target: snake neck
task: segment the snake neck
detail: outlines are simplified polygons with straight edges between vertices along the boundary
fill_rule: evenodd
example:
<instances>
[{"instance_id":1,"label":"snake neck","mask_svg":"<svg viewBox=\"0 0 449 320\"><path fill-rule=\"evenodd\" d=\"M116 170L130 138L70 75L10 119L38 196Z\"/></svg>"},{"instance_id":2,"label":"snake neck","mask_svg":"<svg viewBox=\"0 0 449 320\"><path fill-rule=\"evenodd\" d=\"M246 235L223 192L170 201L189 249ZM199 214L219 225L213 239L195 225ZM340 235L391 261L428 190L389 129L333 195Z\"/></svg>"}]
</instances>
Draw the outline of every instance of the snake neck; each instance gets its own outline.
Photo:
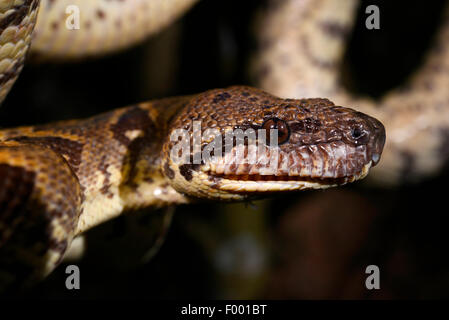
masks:
<instances>
[{"instance_id":1,"label":"snake neck","mask_svg":"<svg viewBox=\"0 0 449 320\"><path fill-rule=\"evenodd\" d=\"M131 210L149 207L161 207L179 204L189 203L191 200L174 189L164 174L163 162L161 149L163 142L169 131L171 119L188 103L191 97L182 97L178 98L169 98L139 105L138 108L144 111L141 116L130 111L129 122L141 122L143 114L149 115L139 132L132 129L136 136L127 148L127 153L123 156L122 177L119 187L120 197L123 201L125 205L124 210ZM126 125L122 127L126 129Z\"/></svg>"},{"instance_id":2,"label":"snake neck","mask_svg":"<svg viewBox=\"0 0 449 320\"><path fill-rule=\"evenodd\" d=\"M88 158L94 156L92 151L86 153L86 168L78 174L82 187L86 187L85 197L76 233L80 233L96 225L128 211L147 208L158 208L191 202L188 198L174 189L169 183L163 173L161 154L162 142L168 131L170 120L189 101L189 97L181 97L158 100L133 106L112 112L110 120L105 124L106 128L103 132L109 132L109 135L102 147L108 149L112 148L112 152L102 151L100 156L95 156L95 163L98 169L93 173L88 169L92 167ZM95 185L89 182L92 176L97 176ZM96 140L95 136L89 139ZM96 143L101 141L97 138Z\"/></svg>"},{"instance_id":3,"label":"snake neck","mask_svg":"<svg viewBox=\"0 0 449 320\"><path fill-rule=\"evenodd\" d=\"M187 198L173 189L162 173L160 154L162 141L168 129L170 120L188 101L189 97L179 97L152 101L116 110L84 120L73 120L44 125L0 130L0 145L32 145L51 150L64 159L78 180L82 191L82 197L78 225L75 235L83 232L126 211L150 207L162 207L190 202Z\"/></svg>"}]
</instances>

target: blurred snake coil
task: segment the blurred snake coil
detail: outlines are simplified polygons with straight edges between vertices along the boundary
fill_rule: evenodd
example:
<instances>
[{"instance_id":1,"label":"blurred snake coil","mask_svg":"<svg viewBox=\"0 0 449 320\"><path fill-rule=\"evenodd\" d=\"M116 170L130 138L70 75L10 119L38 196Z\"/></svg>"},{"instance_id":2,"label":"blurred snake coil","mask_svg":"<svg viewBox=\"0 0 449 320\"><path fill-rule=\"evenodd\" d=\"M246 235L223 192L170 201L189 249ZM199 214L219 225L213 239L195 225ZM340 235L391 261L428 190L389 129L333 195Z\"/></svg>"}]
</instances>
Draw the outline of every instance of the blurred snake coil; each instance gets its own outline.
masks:
<instances>
[{"instance_id":1,"label":"blurred snake coil","mask_svg":"<svg viewBox=\"0 0 449 320\"><path fill-rule=\"evenodd\" d=\"M337 104L346 105L377 118L386 126L387 138L382 161L373 171L369 177L372 182L382 187L389 187L409 183L416 183L439 174L447 165L449 157L449 38L449 7L447 3L442 16L441 25L432 46L419 69L415 71L403 85L387 93L379 100L352 95L342 84L340 71L344 57L346 43L351 33L360 2L356 0L341 1L335 0L270 0L271 5L263 15L258 32L260 47L253 66L253 71L257 78L257 85L262 88L282 97L327 97Z\"/></svg>"}]
</instances>

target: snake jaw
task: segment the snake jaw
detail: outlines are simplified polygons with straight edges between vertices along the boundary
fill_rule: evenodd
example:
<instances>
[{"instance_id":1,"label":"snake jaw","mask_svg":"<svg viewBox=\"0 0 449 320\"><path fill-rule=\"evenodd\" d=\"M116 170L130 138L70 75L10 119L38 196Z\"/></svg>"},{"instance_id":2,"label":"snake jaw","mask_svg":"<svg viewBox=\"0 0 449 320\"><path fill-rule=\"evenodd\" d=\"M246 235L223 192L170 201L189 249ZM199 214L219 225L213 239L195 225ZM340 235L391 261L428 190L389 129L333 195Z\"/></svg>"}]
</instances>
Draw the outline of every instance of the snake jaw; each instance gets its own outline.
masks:
<instances>
[{"instance_id":1,"label":"snake jaw","mask_svg":"<svg viewBox=\"0 0 449 320\"><path fill-rule=\"evenodd\" d=\"M199 186L202 190L206 190L209 198L219 197L224 200L237 200L259 195L263 194L301 190L318 189L324 189L339 186L365 178L373 164L373 160L368 160L358 170L350 173L347 169L344 176L335 176L338 171L334 171L332 175L329 170L325 170L327 174L316 175L316 170L304 171L300 169L291 167L287 171L277 170L275 174L261 174L256 165L240 164L241 165L218 163L207 163L199 167L197 171L192 171L192 185ZM331 170L331 165L327 164L322 166Z\"/></svg>"},{"instance_id":2,"label":"snake jaw","mask_svg":"<svg viewBox=\"0 0 449 320\"><path fill-rule=\"evenodd\" d=\"M306 180L317 179L323 181L341 180L353 176L357 176L364 166L368 163L374 164L369 148L365 145L357 146L352 146L340 141L335 142L298 146L284 150L280 147L273 148L265 146L256 147L241 145L236 146L223 156L217 159L211 159L202 166L201 171L218 176L233 177L232 180L282 181L293 180Z\"/></svg>"},{"instance_id":3,"label":"snake jaw","mask_svg":"<svg viewBox=\"0 0 449 320\"><path fill-rule=\"evenodd\" d=\"M297 190L322 189L339 186L365 178L371 168L376 162L376 156L371 154L370 148L365 145L353 146L341 141L315 145L299 146L287 152L282 150L282 146L274 148L265 147L261 156L257 155L254 163L249 161L248 155L257 154L256 150L249 150L248 146L242 145L236 146L223 156L192 168L192 184L208 192L201 193L200 197L207 193L208 197L233 200L246 198L262 194L293 191Z\"/></svg>"},{"instance_id":4,"label":"snake jaw","mask_svg":"<svg viewBox=\"0 0 449 320\"><path fill-rule=\"evenodd\" d=\"M196 197L213 199L218 198L223 201L230 201L241 200L266 194L271 194L281 192L287 192L314 189L324 189L339 186L359 180L366 177L373 163L370 161L363 166L361 170L353 175L337 179L321 178L314 178L294 176L283 176L237 175L218 175L208 170L208 165L204 166L201 171L194 171L192 175L191 186L197 186Z\"/></svg>"},{"instance_id":5,"label":"snake jaw","mask_svg":"<svg viewBox=\"0 0 449 320\"><path fill-rule=\"evenodd\" d=\"M279 175L276 176L272 175L217 175L216 173L209 171L199 173L197 178L208 183L210 187L230 192L263 193L315 189L324 189L332 187L339 186L365 178L374 162L370 161L364 165L360 171L352 175L340 178L314 178L301 176Z\"/></svg>"}]
</instances>

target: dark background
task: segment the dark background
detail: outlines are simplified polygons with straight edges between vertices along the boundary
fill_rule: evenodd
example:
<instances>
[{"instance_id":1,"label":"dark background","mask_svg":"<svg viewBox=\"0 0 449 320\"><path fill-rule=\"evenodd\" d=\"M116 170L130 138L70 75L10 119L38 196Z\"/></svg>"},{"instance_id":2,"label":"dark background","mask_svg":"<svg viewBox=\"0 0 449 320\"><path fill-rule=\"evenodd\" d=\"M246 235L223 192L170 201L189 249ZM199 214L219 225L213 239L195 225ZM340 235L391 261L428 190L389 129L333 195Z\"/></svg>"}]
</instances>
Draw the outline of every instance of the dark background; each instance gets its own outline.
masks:
<instances>
[{"instance_id":1,"label":"dark background","mask_svg":"<svg viewBox=\"0 0 449 320\"><path fill-rule=\"evenodd\" d=\"M387 189L367 185L363 182L333 190L300 193L255 203L256 209L249 204L227 205L213 203L188 206L178 208L164 244L158 254L149 262L138 263L136 244L142 241L143 233L129 235L134 217L121 217L89 232L87 236L88 249L85 257L77 263L81 270L81 291L65 290L65 264L58 267L49 278L33 289L20 295L29 298L56 298L144 297L159 298L271 298L277 299L350 298L374 299L385 298L440 298L449 296L449 262L447 258L447 237L448 215L446 189L447 173L441 173L438 177L416 184ZM154 98L200 92L208 89L238 84L253 84L248 68L252 55L257 49L253 20L257 12L265 7L265 1L210 1L202 0L177 23L137 47L104 58L68 64L36 64L28 63L0 110L0 126L5 127L84 117ZM356 26L349 44L345 64L350 72L351 86L354 91L376 97L399 84L419 65L436 29L444 1L363 1ZM364 28L364 7L376 3L381 9L381 30L372 31ZM381 272L381 291L365 290L365 267L371 264L379 265ZM152 212L141 212L144 217Z\"/></svg>"}]
</instances>

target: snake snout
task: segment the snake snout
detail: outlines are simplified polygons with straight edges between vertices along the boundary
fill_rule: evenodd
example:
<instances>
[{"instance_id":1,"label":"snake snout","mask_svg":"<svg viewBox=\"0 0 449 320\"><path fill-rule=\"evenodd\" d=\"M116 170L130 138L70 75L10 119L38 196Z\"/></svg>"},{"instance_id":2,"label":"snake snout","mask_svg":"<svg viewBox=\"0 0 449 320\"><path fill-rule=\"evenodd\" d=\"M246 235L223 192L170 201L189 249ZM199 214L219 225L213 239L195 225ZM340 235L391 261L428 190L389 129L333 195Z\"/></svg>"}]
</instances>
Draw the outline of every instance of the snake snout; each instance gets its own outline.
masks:
<instances>
[{"instance_id":1,"label":"snake snout","mask_svg":"<svg viewBox=\"0 0 449 320\"><path fill-rule=\"evenodd\" d=\"M365 115L368 122L369 122L372 129L372 136L371 140L369 144L371 150L370 151L372 163L372 166L375 166L380 160L383 149L385 144L386 138L386 133L384 125L379 121L372 117Z\"/></svg>"}]
</instances>

